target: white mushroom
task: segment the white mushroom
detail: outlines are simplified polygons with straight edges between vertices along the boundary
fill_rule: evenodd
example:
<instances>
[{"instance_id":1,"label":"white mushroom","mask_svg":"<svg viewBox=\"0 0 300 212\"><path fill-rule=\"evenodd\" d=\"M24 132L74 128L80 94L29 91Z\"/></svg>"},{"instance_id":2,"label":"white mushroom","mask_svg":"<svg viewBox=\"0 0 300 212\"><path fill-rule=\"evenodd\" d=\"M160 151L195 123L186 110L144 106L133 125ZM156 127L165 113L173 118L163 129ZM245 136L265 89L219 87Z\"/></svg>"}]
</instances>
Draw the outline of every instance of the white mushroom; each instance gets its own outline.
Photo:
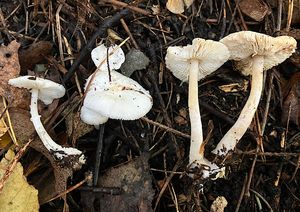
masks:
<instances>
[{"instance_id":1,"label":"white mushroom","mask_svg":"<svg viewBox=\"0 0 300 212\"><path fill-rule=\"evenodd\" d=\"M230 130L225 135L214 150L213 153L220 155L226 155L229 151L233 150L238 142L244 134L251 123L252 120L259 103L263 86L263 71L267 70L281 63L293 54L296 48L297 44L294 38L287 36L282 36L274 38L270 36L250 31L244 31L231 34L219 41L227 46L230 52L230 59L236 61L236 67L245 75L251 75L251 89L249 97L237 120Z\"/></svg>"},{"instance_id":2,"label":"white mushroom","mask_svg":"<svg viewBox=\"0 0 300 212\"><path fill-rule=\"evenodd\" d=\"M102 44L92 50L91 55L91 57L96 67L100 66L99 69L100 70L104 71L113 70L119 69L124 62L125 60L125 56L123 51L119 46L115 45L110 46L107 50L107 47L103 44ZM108 63L107 65L107 61L109 61ZM108 66L109 64L109 68L108 70ZM108 60L107 58L108 56Z\"/></svg>"},{"instance_id":3,"label":"white mushroom","mask_svg":"<svg viewBox=\"0 0 300 212\"><path fill-rule=\"evenodd\" d=\"M194 0L168 0L167 4L166 5L167 9L173 13L176 14L180 14L184 12L184 7L188 8L193 4Z\"/></svg>"},{"instance_id":4,"label":"white mushroom","mask_svg":"<svg viewBox=\"0 0 300 212\"><path fill-rule=\"evenodd\" d=\"M44 79L32 76L22 76L17 78L9 80L9 84L16 87L29 89L31 93L31 103L30 107L31 119L36 131L44 145L51 153L53 153L56 158L60 160L68 158L74 161L73 166L78 167L85 163L85 158L81 151L77 149L69 147L63 147L54 142L48 134L45 129L40 119L40 115L38 113L37 100L38 102L38 98L46 104L52 103L53 99L57 98L61 98L65 93L65 88L61 85L56 83L49 80Z\"/></svg>"},{"instance_id":5,"label":"white mushroom","mask_svg":"<svg viewBox=\"0 0 300 212\"><path fill-rule=\"evenodd\" d=\"M111 81L109 81L109 77L106 71L102 71L97 73L90 85L89 89L86 94L81 111L81 117L85 117L86 110L91 111L94 113L98 114L99 117L103 117L104 122L106 117L111 119L132 120L138 119L148 113L152 106L152 98L148 91L147 91L140 85L135 81L115 71L111 71ZM88 77L87 84L88 84L92 77Z\"/></svg>"},{"instance_id":6,"label":"white mushroom","mask_svg":"<svg viewBox=\"0 0 300 212\"><path fill-rule=\"evenodd\" d=\"M165 58L166 62L167 68L171 70L175 77L176 77L182 81L189 81L189 90L188 99L189 113L191 125L191 143L190 148L189 161L192 166L193 167L202 165L200 164L211 166L212 170L216 168L215 166L205 159L203 153L204 153L203 138L201 118L199 109L198 90L198 81L216 70L229 59L229 53L227 47L222 43L210 40L206 40L199 38L193 39L192 45L188 45L183 47L169 47Z\"/></svg>"}]
</instances>

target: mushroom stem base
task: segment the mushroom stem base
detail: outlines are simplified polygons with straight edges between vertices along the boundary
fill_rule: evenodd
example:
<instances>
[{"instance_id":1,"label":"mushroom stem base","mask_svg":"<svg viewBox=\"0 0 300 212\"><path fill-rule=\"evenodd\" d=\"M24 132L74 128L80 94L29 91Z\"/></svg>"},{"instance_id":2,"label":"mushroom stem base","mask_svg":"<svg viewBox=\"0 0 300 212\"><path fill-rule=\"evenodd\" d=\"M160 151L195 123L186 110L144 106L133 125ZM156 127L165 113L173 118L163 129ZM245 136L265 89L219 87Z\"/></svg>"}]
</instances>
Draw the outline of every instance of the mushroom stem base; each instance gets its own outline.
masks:
<instances>
[{"instance_id":1,"label":"mushroom stem base","mask_svg":"<svg viewBox=\"0 0 300 212\"><path fill-rule=\"evenodd\" d=\"M51 153L53 153L56 158L60 160L64 159L64 158L72 156L73 157L78 157L78 163L80 164L76 164L76 166L81 165L85 163L84 154L83 156L82 152L77 149L69 147L68 148L64 147L61 146L54 142L48 134L40 120L40 116L38 113L38 105L37 107L38 101L38 89L32 89L31 92L31 104L30 106L31 120L34 126L36 131L44 145Z\"/></svg>"}]
</instances>

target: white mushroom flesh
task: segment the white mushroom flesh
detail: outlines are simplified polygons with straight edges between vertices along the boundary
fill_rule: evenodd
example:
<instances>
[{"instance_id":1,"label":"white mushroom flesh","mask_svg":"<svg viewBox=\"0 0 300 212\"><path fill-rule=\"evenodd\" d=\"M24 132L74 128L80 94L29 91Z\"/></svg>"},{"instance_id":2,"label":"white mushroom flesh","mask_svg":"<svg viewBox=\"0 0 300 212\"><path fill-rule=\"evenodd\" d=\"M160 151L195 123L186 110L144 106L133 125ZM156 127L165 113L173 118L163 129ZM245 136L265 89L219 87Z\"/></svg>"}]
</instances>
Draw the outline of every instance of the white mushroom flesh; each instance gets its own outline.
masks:
<instances>
[{"instance_id":1,"label":"white mushroom flesh","mask_svg":"<svg viewBox=\"0 0 300 212\"><path fill-rule=\"evenodd\" d=\"M108 71L108 66L107 64L109 64L109 69L111 70L115 70L120 68L122 64L125 60L125 56L123 51L119 46L115 45L113 45L108 48L108 53L107 51L107 47L103 44L93 49L91 53L91 57L96 67L100 66L99 69L100 70L104 71Z\"/></svg>"}]
</instances>

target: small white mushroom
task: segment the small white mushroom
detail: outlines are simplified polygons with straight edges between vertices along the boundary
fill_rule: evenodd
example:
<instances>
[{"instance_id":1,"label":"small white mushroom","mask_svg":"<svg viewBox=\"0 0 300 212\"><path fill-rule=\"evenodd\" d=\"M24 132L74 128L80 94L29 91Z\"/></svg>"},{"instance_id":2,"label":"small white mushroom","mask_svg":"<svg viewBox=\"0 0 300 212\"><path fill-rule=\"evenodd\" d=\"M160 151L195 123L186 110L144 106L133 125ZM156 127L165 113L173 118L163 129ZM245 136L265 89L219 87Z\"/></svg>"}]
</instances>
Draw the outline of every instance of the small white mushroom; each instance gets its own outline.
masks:
<instances>
[{"instance_id":1,"label":"small white mushroom","mask_svg":"<svg viewBox=\"0 0 300 212\"><path fill-rule=\"evenodd\" d=\"M219 41L227 46L230 52L230 59L235 61L236 67L245 75L251 75L251 88L249 97L237 120L230 130L226 133L217 146L212 152L219 155L226 155L228 152L233 150L238 142L244 134L249 126L257 109L261 96L263 85L263 72L281 63L293 54L296 48L297 44L294 38L287 36L274 37L250 31L243 31L234 33L227 36Z\"/></svg>"},{"instance_id":2,"label":"small white mushroom","mask_svg":"<svg viewBox=\"0 0 300 212\"><path fill-rule=\"evenodd\" d=\"M22 76L17 78L9 80L9 84L16 87L29 89L31 93L31 103L30 107L31 119L36 131L44 145L57 159L61 160L66 158L71 159L74 167L79 167L86 162L83 153L77 149L69 147L63 147L54 142L48 134L40 120L40 116L38 113L37 101L39 99L48 105L55 99L64 96L65 92L65 88L61 85L49 80L44 79L32 76Z\"/></svg>"},{"instance_id":3,"label":"small white mushroom","mask_svg":"<svg viewBox=\"0 0 300 212\"><path fill-rule=\"evenodd\" d=\"M192 167L199 166L202 164L211 166L212 170L216 168L208 161L204 157L204 151L203 140L202 125L199 107L198 92L198 81L215 71L224 63L229 59L229 52L226 46L222 43L210 40L206 40L199 38L193 39L192 45L188 45L183 47L169 47L165 59L167 68L171 70L175 77L184 82L188 80L189 82L189 90L188 99L189 113L191 125L191 141L189 157L189 161Z\"/></svg>"},{"instance_id":4,"label":"small white mushroom","mask_svg":"<svg viewBox=\"0 0 300 212\"><path fill-rule=\"evenodd\" d=\"M134 120L139 118L145 115L152 107L152 98L148 91L147 91L139 84L135 81L115 71L111 71L111 81L109 81L109 77L107 72L103 71L97 73L90 85L85 97L81 111L81 117L84 117L87 110L97 114L99 119L106 121L105 118L117 119L124 120ZM88 79L86 84L88 84L91 79L91 75ZM95 121L93 124L95 125Z\"/></svg>"},{"instance_id":5,"label":"small white mushroom","mask_svg":"<svg viewBox=\"0 0 300 212\"><path fill-rule=\"evenodd\" d=\"M124 62L125 60L125 56L123 51L119 46L115 45L110 46L107 50L107 47L103 44L102 44L92 50L91 55L91 57L96 67L100 66L99 69L100 70L104 71L113 70L119 69ZM109 61L108 63L107 65L107 61ZM108 66L109 64L109 68L108 70Z\"/></svg>"},{"instance_id":6,"label":"small white mushroom","mask_svg":"<svg viewBox=\"0 0 300 212\"><path fill-rule=\"evenodd\" d=\"M176 14L180 14L184 12L184 7L188 8L193 4L194 0L168 0L167 4L166 5L167 9L173 13Z\"/></svg>"}]
</instances>

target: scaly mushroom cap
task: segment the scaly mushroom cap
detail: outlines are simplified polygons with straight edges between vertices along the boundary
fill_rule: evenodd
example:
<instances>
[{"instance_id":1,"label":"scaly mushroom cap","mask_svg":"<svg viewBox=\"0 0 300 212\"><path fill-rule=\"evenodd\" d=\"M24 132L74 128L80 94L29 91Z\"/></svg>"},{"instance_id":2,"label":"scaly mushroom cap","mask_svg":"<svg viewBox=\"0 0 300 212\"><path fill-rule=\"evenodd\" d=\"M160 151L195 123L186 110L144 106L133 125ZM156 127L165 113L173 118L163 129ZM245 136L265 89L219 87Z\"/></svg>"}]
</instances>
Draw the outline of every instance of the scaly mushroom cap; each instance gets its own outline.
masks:
<instances>
[{"instance_id":1,"label":"scaly mushroom cap","mask_svg":"<svg viewBox=\"0 0 300 212\"><path fill-rule=\"evenodd\" d=\"M109 82L108 72L102 72L98 72L90 86L90 88L84 101L83 106L90 110L94 111L105 117L114 119L129 120L134 120L139 118L145 115L152 107L152 98L149 93L140 85L135 81L115 71L111 71L111 82ZM86 85L88 84L91 78L90 76L87 81Z\"/></svg>"},{"instance_id":2,"label":"scaly mushroom cap","mask_svg":"<svg viewBox=\"0 0 300 212\"><path fill-rule=\"evenodd\" d=\"M264 60L264 70L267 70L281 63L289 57L294 53L297 45L296 41L293 37L287 36L272 37L267 35L250 31L241 31L229 35L220 40L220 42L226 45L230 52L230 59L236 61L236 68L241 71L245 75L251 74L252 68L252 57L258 55L263 56Z\"/></svg>"},{"instance_id":3,"label":"scaly mushroom cap","mask_svg":"<svg viewBox=\"0 0 300 212\"><path fill-rule=\"evenodd\" d=\"M65 93L65 88L61 85L50 80L32 76L20 76L20 77L12 79L10 79L8 83L13 86L21 88L32 89L37 89L39 90L39 94L38 98L46 104L46 105L51 104L54 99L61 98Z\"/></svg>"},{"instance_id":4,"label":"scaly mushroom cap","mask_svg":"<svg viewBox=\"0 0 300 212\"><path fill-rule=\"evenodd\" d=\"M229 56L229 52L226 46L222 43L210 40L207 40L199 38L195 38L192 43L192 45L188 45L183 47L179 47L177 46L168 48L165 60L166 60L166 66L174 75L176 77L182 81L188 81L188 77L190 66L190 60L198 60L199 64L199 69L198 80L204 78L219 68L223 64L228 60Z\"/></svg>"},{"instance_id":5,"label":"scaly mushroom cap","mask_svg":"<svg viewBox=\"0 0 300 212\"><path fill-rule=\"evenodd\" d=\"M115 70L120 68L122 64L125 60L125 56L123 50L116 45L113 45L109 47L108 52L107 51L107 47L103 44L93 49L91 53L91 57L94 63L97 67L101 64L100 68L99 69L104 71L108 71L107 60L107 55L109 55L108 59L109 63L109 66L110 70Z\"/></svg>"}]
</instances>

